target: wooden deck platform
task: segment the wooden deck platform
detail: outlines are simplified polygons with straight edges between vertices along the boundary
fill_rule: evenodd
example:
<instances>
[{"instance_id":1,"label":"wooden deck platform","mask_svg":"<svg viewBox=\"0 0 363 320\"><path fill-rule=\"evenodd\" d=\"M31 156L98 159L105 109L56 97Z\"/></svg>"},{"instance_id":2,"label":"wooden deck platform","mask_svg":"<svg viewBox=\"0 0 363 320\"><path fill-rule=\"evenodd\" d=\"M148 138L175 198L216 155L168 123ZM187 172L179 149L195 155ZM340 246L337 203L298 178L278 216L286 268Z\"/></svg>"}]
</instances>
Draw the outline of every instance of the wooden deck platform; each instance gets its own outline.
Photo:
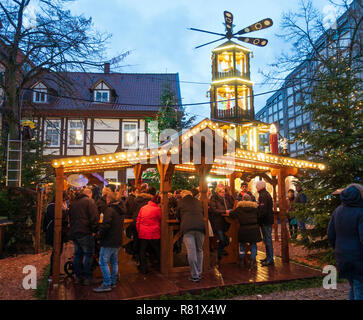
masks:
<instances>
[{"instance_id":1,"label":"wooden deck platform","mask_svg":"<svg viewBox=\"0 0 363 320\"><path fill-rule=\"evenodd\" d=\"M320 271L301 265L291 262L287 264L282 263L281 258L275 257L275 266L264 267L258 266L256 270L250 271L244 268L240 268L237 264L225 264L214 268L203 274L203 279L198 283L194 283L188 280L190 272L180 272L171 274L167 277L156 271L152 271L145 275L137 273L121 274L120 281L115 289L110 292L104 293L94 293L91 286L74 285L73 280L68 278L61 282L58 289L49 289L48 296L48 300L122 300L152 298L157 298L163 295L182 295L188 293L196 294L203 290L210 290L218 287L221 288L236 285L257 283L261 284L282 282L291 280L312 278L322 276ZM257 260L264 258L265 254L259 251L258 253Z\"/></svg>"}]
</instances>

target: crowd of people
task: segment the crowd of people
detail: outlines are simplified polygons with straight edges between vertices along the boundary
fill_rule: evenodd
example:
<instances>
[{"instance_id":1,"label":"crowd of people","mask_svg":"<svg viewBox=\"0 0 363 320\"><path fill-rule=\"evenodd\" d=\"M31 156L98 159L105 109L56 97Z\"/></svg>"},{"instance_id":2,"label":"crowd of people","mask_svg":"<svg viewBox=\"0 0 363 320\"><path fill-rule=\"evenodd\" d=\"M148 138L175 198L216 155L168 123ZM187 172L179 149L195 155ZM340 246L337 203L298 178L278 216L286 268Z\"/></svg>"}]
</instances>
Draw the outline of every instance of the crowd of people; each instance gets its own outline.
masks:
<instances>
[{"instance_id":1,"label":"crowd of people","mask_svg":"<svg viewBox=\"0 0 363 320\"><path fill-rule=\"evenodd\" d=\"M123 231L131 240L124 248L136 262L140 273L145 274L149 272L149 266L160 268L160 256L161 218L160 197L156 189L144 183L139 188L122 186L117 189L112 184L101 189L97 186L87 187L77 191L73 190L64 191L62 241L72 240L74 244L74 253L73 264L75 275L75 283L88 285L97 283L92 277L95 251L99 251L98 262L103 275L103 283L93 290L97 292L109 291L116 286L118 270L118 253L123 243ZM197 282L201 280L203 265L203 244L206 236L218 238L217 257L219 261L228 254L225 248L230 244L230 238L226 234L230 226L225 217L238 220L240 226L238 234L240 261L240 267L256 268L257 243L263 240L266 248L266 258L260 261L262 266L274 266L272 234L272 226L274 222L273 209L273 201L264 181L257 181L256 186L258 197L254 196L248 189L247 183L242 183L240 192L233 194L228 186L220 184L213 191L208 189L208 220L209 232L207 236L203 209L198 188L190 190L177 190L169 195L169 218L179 219L181 236L179 244L179 253L184 242L191 271L190 281ZM44 229L47 233L48 244L52 245L54 225L48 223L54 219L54 200L48 205ZM251 251L249 264L245 265L245 254L248 243ZM125 228L124 219L133 221Z\"/></svg>"}]
</instances>

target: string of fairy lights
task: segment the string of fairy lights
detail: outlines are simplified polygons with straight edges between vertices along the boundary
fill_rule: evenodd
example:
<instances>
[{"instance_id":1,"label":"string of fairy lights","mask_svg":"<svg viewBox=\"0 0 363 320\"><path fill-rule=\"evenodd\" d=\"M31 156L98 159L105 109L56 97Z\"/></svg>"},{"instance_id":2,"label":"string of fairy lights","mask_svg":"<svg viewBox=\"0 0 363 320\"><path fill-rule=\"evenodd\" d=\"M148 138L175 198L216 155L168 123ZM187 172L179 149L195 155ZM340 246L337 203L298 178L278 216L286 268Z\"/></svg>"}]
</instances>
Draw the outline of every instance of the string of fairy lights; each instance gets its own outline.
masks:
<instances>
[{"instance_id":1,"label":"string of fairy lights","mask_svg":"<svg viewBox=\"0 0 363 320\"><path fill-rule=\"evenodd\" d=\"M65 173L74 172L80 172L98 170L126 168L140 163L145 164L157 164L158 158L174 156L180 152L179 148L170 141L164 145L154 149L148 150L129 151L110 154L66 158L53 160L52 165L55 168L63 168ZM324 164L290 158L244 150L238 148L234 151L226 154L215 159L212 168L212 173L227 174L233 170L242 172L249 169L266 171L272 168L291 167L305 169L325 170ZM206 119L197 125L183 133L179 138L182 145L189 139L207 128L215 131L217 135L229 142L234 141L229 135L219 128L219 124ZM193 163L189 162L184 164L175 164L177 170L195 172L195 167Z\"/></svg>"}]
</instances>

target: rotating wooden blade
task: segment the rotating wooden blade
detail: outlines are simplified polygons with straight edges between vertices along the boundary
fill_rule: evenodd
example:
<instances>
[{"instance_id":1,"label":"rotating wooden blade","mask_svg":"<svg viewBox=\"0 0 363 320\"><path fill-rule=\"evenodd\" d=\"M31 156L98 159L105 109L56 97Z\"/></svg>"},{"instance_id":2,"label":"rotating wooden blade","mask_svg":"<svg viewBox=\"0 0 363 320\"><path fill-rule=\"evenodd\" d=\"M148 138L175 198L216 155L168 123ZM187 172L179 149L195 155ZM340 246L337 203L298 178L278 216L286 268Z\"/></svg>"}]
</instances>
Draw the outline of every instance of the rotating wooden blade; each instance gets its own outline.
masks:
<instances>
[{"instance_id":1,"label":"rotating wooden blade","mask_svg":"<svg viewBox=\"0 0 363 320\"><path fill-rule=\"evenodd\" d=\"M232 37L233 19L233 14L231 12L225 11L224 10L224 14L225 24L227 32L226 36L230 39Z\"/></svg>"},{"instance_id":2,"label":"rotating wooden blade","mask_svg":"<svg viewBox=\"0 0 363 320\"><path fill-rule=\"evenodd\" d=\"M233 35L235 35L239 34L240 35L247 33L256 31L268 28L272 26L273 24L273 23L272 19L268 18L266 18L243 29L242 29Z\"/></svg>"},{"instance_id":3,"label":"rotating wooden blade","mask_svg":"<svg viewBox=\"0 0 363 320\"><path fill-rule=\"evenodd\" d=\"M197 31L211 34L216 35L225 36L224 34L212 32L204 30L193 28L189 28L189 30Z\"/></svg>"},{"instance_id":4,"label":"rotating wooden blade","mask_svg":"<svg viewBox=\"0 0 363 320\"><path fill-rule=\"evenodd\" d=\"M209 42L199 46L195 47L195 49L202 47L215 42L222 40L226 38L226 36L222 37L222 38Z\"/></svg>"},{"instance_id":5,"label":"rotating wooden blade","mask_svg":"<svg viewBox=\"0 0 363 320\"><path fill-rule=\"evenodd\" d=\"M267 45L268 44L268 40L266 39L260 38L242 37L236 37L238 40L254 45L261 47L263 47Z\"/></svg>"}]
</instances>

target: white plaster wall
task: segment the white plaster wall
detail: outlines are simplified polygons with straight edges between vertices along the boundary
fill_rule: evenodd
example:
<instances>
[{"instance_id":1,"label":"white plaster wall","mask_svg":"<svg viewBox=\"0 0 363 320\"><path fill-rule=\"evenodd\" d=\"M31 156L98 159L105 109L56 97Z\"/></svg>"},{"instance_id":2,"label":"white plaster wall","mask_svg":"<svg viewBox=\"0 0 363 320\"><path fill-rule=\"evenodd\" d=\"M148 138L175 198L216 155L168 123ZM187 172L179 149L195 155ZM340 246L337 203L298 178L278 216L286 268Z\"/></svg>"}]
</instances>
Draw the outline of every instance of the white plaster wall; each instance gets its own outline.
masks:
<instances>
[{"instance_id":1,"label":"white plaster wall","mask_svg":"<svg viewBox=\"0 0 363 320\"><path fill-rule=\"evenodd\" d=\"M83 149L72 149L68 148L67 151L67 156L78 155L83 155Z\"/></svg>"},{"instance_id":2,"label":"white plaster wall","mask_svg":"<svg viewBox=\"0 0 363 320\"><path fill-rule=\"evenodd\" d=\"M116 179L114 180L118 181L118 171L105 171L104 174L104 178L107 179Z\"/></svg>"},{"instance_id":3,"label":"white plaster wall","mask_svg":"<svg viewBox=\"0 0 363 320\"><path fill-rule=\"evenodd\" d=\"M119 132L101 131L94 131L93 142L96 144L109 143L113 143L118 144L119 140Z\"/></svg>"},{"instance_id":4,"label":"white plaster wall","mask_svg":"<svg viewBox=\"0 0 363 320\"><path fill-rule=\"evenodd\" d=\"M94 122L94 129L97 130L119 130L119 119L95 119Z\"/></svg>"},{"instance_id":5,"label":"white plaster wall","mask_svg":"<svg viewBox=\"0 0 363 320\"><path fill-rule=\"evenodd\" d=\"M127 168L126 171L126 180L130 179L134 179L135 178L133 169L131 168Z\"/></svg>"},{"instance_id":6,"label":"white plaster wall","mask_svg":"<svg viewBox=\"0 0 363 320\"><path fill-rule=\"evenodd\" d=\"M46 155L60 155L59 149L56 150L52 149L44 149L43 154Z\"/></svg>"},{"instance_id":7,"label":"white plaster wall","mask_svg":"<svg viewBox=\"0 0 363 320\"><path fill-rule=\"evenodd\" d=\"M118 145L94 145L94 147L96 151L97 154L114 153L116 150Z\"/></svg>"}]
</instances>

